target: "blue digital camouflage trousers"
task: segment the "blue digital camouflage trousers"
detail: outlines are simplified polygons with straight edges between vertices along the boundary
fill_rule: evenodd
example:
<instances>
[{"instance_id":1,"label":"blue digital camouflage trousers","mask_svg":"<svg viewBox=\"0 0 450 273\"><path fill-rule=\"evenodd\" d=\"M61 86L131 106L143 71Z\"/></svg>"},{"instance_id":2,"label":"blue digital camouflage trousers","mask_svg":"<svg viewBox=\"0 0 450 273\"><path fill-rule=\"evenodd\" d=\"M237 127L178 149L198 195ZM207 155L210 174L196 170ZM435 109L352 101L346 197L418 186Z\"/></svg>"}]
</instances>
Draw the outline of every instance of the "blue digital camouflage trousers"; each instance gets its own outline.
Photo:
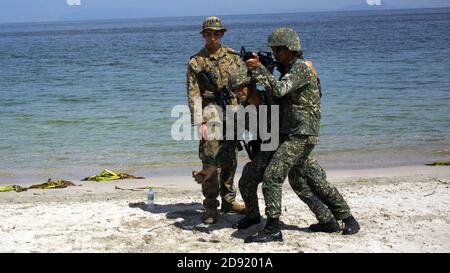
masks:
<instances>
[{"instance_id":1,"label":"blue digital camouflage trousers","mask_svg":"<svg viewBox=\"0 0 450 273\"><path fill-rule=\"evenodd\" d=\"M350 208L345 200L338 190L331 184L327 180L326 174L322 167L318 163L315 159L309 157L303 164L303 166L294 165L288 176L290 184L294 191L305 204L307 204L310 209L315 215L319 223L325 223L332 220L330 213L338 220L341 220L351 216Z\"/></svg>"},{"instance_id":2,"label":"blue digital camouflage trousers","mask_svg":"<svg viewBox=\"0 0 450 273\"><path fill-rule=\"evenodd\" d=\"M257 192L258 183L263 183L262 187L266 206L265 212L268 217L277 218L281 215L282 187L285 179L289 176L289 182L296 193L308 206L315 215L320 223L328 222L334 218L339 219L343 219L351 215L350 210L342 195L338 192L336 188L327 182L325 173L318 163L309 157L315 145L310 142L308 136L296 135L286 135L281 137L281 144L276 151L266 152L261 152L253 161L246 164L239 182L239 189L246 205L247 217L254 218L259 216L259 210Z\"/></svg>"}]
</instances>

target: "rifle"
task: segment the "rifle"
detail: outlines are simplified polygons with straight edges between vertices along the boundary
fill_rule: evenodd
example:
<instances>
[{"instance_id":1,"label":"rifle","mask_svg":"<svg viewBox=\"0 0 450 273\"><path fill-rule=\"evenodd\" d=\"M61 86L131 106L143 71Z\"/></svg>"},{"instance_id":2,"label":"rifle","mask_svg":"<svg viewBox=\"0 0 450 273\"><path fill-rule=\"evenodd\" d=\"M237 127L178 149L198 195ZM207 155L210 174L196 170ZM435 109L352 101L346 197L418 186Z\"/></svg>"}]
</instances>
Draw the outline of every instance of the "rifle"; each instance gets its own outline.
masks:
<instances>
[{"instance_id":1,"label":"rifle","mask_svg":"<svg viewBox=\"0 0 450 273\"><path fill-rule=\"evenodd\" d=\"M222 109L223 115L223 124L226 124L226 106L230 104L233 97L231 93L226 87L220 88L219 87L216 80L212 76L210 72L203 70L198 73L198 78L205 86L210 87L213 91L216 102ZM253 159L255 155L257 148L253 148L254 144L250 145L243 141L238 144L238 149L240 152L243 148L242 147L243 145L245 149L250 158Z\"/></svg>"},{"instance_id":2,"label":"rifle","mask_svg":"<svg viewBox=\"0 0 450 273\"><path fill-rule=\"evenodd\" d=\"M268 52L260 51L255 54L258 56L260 61L263 66L265 66L268 71L273 74L275 68L280 64L276 61L274 59L271 52ZM255 57L253 55L253 52L249 51L246 51L244 46L242 46L240 52L241 53L232 52L232 54L238 55L242 58L244 62Z\"/></svg>"},{"instance_id":3,"label":"rifle","mask_svg":"<svg viewBox=\"0 0 450 273\"><path fill-rule=\"evenodd\" d=\"M217 104L221 107L224 114L226 113L226 106L230 104L233 97L231 93L226 87L220 88L219 87L214 77L212 77L211 73L207 71L204 70L198 73L199 80L204 84L204 85L208 87L213 91L215 100Z\"/></svg>"}]
</instances>

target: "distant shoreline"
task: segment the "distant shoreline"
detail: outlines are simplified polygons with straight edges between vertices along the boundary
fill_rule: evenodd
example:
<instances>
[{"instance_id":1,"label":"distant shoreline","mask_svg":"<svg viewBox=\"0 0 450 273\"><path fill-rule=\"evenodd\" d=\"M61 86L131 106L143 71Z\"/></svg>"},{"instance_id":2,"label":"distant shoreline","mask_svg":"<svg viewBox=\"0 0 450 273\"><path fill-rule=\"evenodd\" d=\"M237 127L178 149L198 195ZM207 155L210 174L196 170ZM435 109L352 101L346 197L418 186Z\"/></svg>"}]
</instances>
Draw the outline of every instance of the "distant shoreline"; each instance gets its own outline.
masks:
<instances>
[{"instance_id":1,"label":"distant shoreline","mask_svg":"<svg viewBox=\"0 0 450 273\"><path fill-rule=\"evenodd\" d=\"M227 17L255 15L261 15L265 16L270 15L293 14L301 14L324 13L351 13L372 12L395 11L406 11L429 10L435 10L450 9L450 6L444 6L442 7L435 7L413 8L393 7L379 8L355 9L335 9L327 10L329 9L304 11L288 12L262 13L238 14L215 14L225 18ZM78 19L51 20L45 21L9 21L1 22L0 20L0 25L9 25L34 24L41 24L64 23L72 23L103 22L108 22L115 21L113 22L128 21L155 20L168 19L197 18L202 18L207 15L188 15L184 16L171 16L139 17L107 18Z\"/></svg>"}]
</instances>

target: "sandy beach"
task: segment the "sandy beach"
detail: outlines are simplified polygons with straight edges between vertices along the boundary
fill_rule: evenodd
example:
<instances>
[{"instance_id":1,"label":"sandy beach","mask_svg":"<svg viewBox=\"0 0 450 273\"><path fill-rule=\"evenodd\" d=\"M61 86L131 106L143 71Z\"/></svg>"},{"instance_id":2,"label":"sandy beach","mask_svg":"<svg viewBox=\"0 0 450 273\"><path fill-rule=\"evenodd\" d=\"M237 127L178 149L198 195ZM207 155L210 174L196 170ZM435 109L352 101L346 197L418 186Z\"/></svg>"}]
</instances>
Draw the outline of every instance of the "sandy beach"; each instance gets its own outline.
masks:
<instances>
[{"instance_id":1,"label":"sandy beach","mask_svg":"<svg viewBox=\"0 0 450 273\"><path fill-rule=\"evenodd\" d=\"M450 167L411 166L379 169L328 171L328 178L345 196L362 228L358 235L344 236L339 234L310 233L306 227L316 222L314 216L286 183L284 187L282 225L284 242L264 244L244 244L243 238L263 227L264 222L247 230L239 231L231 228L232 223L243 216L235 214L222 214L216 224L208 226L202 224L202 195L199 186L188 176L164 176L142 180L124 180L109 182L90 182L72 181L81 186L50 190L30 190L20 193L12 192L0 193L0 252L176 252L180 253L197 252L430 252L450 252ZM120 190L115 188L130 189L149 185L161 186L156 191L154 208L148 209L146 205L146 190ZM262 214L264 208L261 190L259 189L260 207Z\"/></svg>"}]
</instances>

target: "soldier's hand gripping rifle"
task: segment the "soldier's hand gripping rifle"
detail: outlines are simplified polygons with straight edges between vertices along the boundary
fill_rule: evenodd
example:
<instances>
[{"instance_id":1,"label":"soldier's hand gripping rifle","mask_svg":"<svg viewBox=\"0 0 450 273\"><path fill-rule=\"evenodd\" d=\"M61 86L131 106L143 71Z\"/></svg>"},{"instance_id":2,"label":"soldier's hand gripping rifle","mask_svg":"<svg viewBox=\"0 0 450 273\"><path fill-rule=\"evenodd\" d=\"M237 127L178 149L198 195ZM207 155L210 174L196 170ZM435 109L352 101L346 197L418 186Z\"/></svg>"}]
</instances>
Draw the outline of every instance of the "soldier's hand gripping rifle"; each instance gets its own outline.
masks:
<instances>
[{"instance_id":1,"label":"soldier's hand gripping rifle","mask_svg":"<svg viewBox=\"0 0 450 273\"><path fill-rule=\"evenodd\" d=\"M274 70L279 64L273 57L271 52L268 52L260 51L256 53L255 53L259 58L259 60L263 66L265 66L268 71L273 74ZM232 54L238 55L242 58L244 62L250 59L255 58L253 55L254 53L250 51L246 51L244 46L242 46L240 52L241 53L232 52Z\"/></svg>"}]
</instances>

